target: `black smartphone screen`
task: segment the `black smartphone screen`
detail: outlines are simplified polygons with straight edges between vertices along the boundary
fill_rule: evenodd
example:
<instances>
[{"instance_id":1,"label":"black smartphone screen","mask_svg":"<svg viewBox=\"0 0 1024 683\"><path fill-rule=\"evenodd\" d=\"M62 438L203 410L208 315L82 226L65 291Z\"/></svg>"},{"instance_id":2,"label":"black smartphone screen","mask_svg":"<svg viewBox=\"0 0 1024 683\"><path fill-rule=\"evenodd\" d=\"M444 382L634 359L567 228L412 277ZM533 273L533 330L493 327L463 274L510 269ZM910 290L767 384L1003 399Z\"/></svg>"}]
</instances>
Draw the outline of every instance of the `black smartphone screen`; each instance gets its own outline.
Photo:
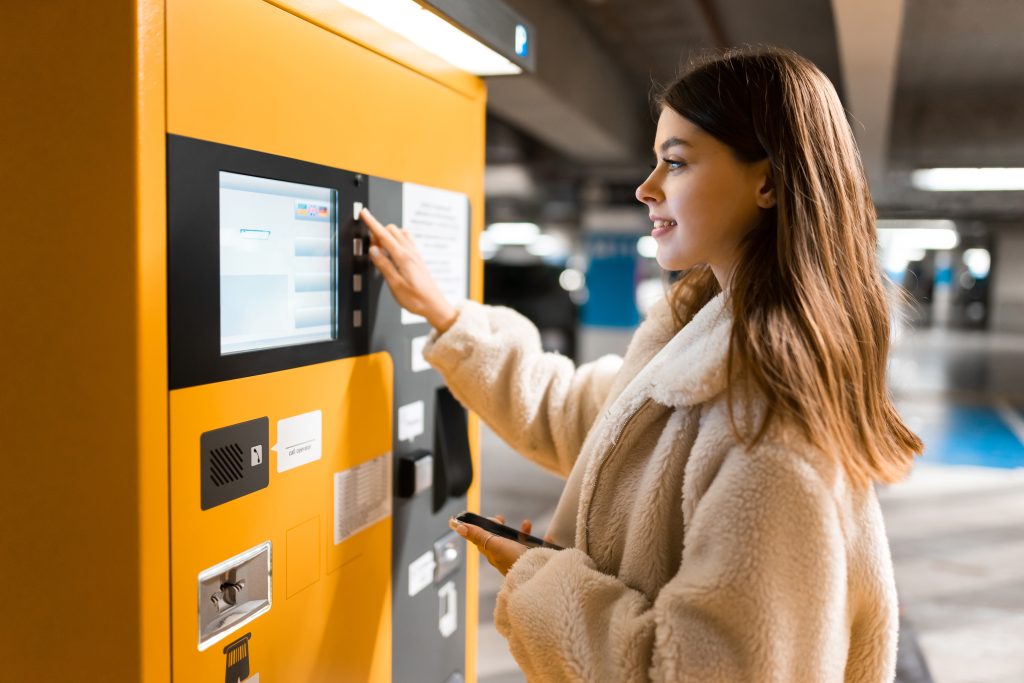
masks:
<instances>
[{"instance_id":1,"label":"black smartphone screen","mask_svg":"<svg viewBox=\"0 0 1024 683\"><path fill-rule=\"evenodd\" d=\"M471 512L463 512L455 516L456 521L477 526L489 532L529 547L542 547L560 550L564 549L562 547L525 533L511 527L501 524L490 519Z\"/></svg>"}]
</instances>

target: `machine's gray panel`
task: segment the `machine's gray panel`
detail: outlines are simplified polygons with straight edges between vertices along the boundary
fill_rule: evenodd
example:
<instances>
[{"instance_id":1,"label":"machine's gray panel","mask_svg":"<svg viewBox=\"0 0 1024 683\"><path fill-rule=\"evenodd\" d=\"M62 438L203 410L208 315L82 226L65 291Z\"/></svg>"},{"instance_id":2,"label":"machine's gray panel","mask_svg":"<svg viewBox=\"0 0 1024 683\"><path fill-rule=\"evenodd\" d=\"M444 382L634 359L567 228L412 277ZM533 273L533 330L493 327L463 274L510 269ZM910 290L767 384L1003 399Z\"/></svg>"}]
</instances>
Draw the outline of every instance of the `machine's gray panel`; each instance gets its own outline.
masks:
<instances>
[{"instance_id":1,"label":"machine's gray panel","mask_svg":"<svg viewBox=\"0 0 1024 683\"><path fill-rule=\"evenodd\" d=\"M435 514L432 510L433 489L429 488L410 498L395 497L393 501L393 682L398 683L445 683L455 674L462 676L465 660L466 542L460 538L458 544L461 555L459 567L440 582L432 583L414 596L409 596L409 566L412 561L433 550L435 542L448 534L447 518L466 508L466 497L449 499ZM412 372L412 340L430 333L430 326L426 323L402 325L399 307L378 274L374 272L369 279L371 338L371 351L389 351L394 364L394 405L393 424L398 425L397 411L401 406L417 401L425 403L425 431L411 441L399 442L395 430L393 446L393 461L396 471L402 457L419 450L434 451L435 397L444 380L433 370ZM368 207L382 223L402 224L402 183L370 177ZM439 627L439 589L450 582L455 582L458 598L456 631L447 637L442 636Z\"/></svg>"}]
</instances>

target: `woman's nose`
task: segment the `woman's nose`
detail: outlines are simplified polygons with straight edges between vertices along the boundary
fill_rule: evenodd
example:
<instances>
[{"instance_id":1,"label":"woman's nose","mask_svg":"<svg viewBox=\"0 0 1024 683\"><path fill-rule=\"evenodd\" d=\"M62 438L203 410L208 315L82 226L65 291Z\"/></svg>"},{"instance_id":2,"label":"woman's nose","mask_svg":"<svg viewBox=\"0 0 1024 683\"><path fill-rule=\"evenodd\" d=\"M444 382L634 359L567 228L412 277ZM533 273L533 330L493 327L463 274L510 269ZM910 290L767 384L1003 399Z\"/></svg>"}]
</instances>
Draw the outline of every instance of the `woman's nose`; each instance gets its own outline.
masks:
<instances>
[{"instance_id":1,"label":"woman's nose","mask_svg":"<svg viewBox=\"0 0 1024 683\"><path fill-rule=\"evenodd\" d=\"M659 193L656 186L652 181L653 172L638 186L635 192L635 196L639 202L647 205L658 202Z\"/></svg>"}]
</instances>

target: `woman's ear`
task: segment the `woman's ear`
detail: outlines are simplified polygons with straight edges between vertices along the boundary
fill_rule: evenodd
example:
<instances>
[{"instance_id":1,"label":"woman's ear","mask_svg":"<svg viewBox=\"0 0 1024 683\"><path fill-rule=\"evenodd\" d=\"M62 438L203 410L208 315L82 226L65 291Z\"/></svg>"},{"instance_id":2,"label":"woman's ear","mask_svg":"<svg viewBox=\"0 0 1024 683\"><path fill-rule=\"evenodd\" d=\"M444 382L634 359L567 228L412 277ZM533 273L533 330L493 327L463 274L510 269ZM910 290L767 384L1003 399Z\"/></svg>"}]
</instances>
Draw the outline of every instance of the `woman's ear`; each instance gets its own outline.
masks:
<instances>
[{"instance_id":1,"label":"woman's ear","mask_svg":"<svg viewBox=\"0 0 1024 683\"><path fill-rule=\"evenodd\" d=\"M764 170L757 191L756 201L758 206L763 209L769 209L775 207L777 202L776 190L769 161L766 159L761 162Z\"/></svg>"}]
</instances>

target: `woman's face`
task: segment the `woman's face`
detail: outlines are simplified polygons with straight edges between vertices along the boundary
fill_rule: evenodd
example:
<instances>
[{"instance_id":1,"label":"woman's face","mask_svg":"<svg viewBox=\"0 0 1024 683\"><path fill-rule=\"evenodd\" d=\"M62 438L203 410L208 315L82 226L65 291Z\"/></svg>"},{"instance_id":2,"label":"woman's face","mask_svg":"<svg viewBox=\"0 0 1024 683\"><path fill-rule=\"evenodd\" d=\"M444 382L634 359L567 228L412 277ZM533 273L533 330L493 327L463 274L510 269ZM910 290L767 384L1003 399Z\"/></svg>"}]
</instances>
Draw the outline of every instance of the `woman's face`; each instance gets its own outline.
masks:
<instances>
[{"instance_id":1,"label":"woman's face","mask_svg":"<svg viewBox=\"0 0 1024 683\"><path fill-rule=\"evenodd\" d=\"M737 159L730 148L670 108L664 107L659 117L654 147L657 162L651 174L636 190L636 198L648 207L653 224L652 235L658 243L657 262L665 270L680 270L708 263L724 288L733 265L740 241L758 223L760 212L775 205L775 196L769 173L770 164L767 159L747 164Z\"/></svg>"}]
</instances>

